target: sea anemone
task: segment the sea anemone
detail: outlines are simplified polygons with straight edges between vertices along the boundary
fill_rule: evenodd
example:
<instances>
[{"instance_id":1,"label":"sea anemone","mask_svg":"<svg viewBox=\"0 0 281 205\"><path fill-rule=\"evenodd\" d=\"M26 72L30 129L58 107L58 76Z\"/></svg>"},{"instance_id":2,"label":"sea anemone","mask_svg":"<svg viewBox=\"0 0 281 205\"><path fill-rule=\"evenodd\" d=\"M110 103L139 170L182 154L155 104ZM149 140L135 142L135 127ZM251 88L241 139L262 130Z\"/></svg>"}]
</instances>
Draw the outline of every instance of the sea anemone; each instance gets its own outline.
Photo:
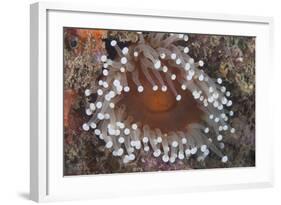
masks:
<instances>
[{"instance_id":1,"label":"sea anemone","mask_svg":"<svg viewBox=\"0 0 281 205\"><path fill-rule=\"evenodd\" d=\"M199 161L205 160L212 151L224 163L228 162L228 157L223 151L224 146L223 139L228 136L227 132L234 133L236 129L229 125L229 118L233 116L231 94L223 84L222 78L213 79L203 70L208 69L202 59L197 62L189 55L188 38L188 34L146 33L138 32L138 41L122 48L118 44L117 40L111 39L110 46L116 50L116 56L111 59L106 55L101 55L100 60L103 64L102 72L94 86L85 90L87 120L82 126L83 130L91 132L105 142L105 147L111 150L113 155L122 159L124 163L132 162L141 150L152 153L154 157L161 159L164 163L173 163L177 160L195 158Z\"/></svg>"}]
</instances>

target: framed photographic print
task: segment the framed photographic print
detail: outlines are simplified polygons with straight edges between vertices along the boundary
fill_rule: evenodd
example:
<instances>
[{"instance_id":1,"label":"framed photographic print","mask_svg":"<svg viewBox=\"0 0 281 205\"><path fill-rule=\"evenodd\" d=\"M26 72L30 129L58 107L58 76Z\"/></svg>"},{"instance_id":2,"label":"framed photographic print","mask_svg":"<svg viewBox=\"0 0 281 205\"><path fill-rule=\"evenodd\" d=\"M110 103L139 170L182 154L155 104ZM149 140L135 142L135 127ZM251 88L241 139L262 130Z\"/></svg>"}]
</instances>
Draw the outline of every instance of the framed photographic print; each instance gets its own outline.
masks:
<instances>
[{"instance_id":1,"label":"framed photographic print","mask_svg":"<svg viewBox=\"0 0 281 205\"><path fill-rule=\"evenodd\" d=\"M272 19L267 17L256 17L164 11L98 8L92 5L81 5L49 3L36 3L31 6L31 193L31 199L37 201L63 200L120 196L159 193L166 193L235 188L263 187L272 185L272 137L270 133L270 124L271 114L267 111L269 95L272 57Z\"/></svg>"}]
</instances>

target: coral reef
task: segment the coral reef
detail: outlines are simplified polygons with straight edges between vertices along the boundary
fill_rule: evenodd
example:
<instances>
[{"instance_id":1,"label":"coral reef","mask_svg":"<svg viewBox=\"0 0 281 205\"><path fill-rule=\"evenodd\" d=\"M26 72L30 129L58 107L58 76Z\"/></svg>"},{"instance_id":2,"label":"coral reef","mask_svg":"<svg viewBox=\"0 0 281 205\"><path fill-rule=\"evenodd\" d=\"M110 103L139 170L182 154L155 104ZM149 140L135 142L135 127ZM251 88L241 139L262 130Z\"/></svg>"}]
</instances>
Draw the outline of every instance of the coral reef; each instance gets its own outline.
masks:
<instances>
[{"instance_id":1,"label":"coral reef","mask_svg":"<svg viewBox=\"0 0 281 205\"><path fill-rule=\"evenodd\" d=\"M64 133L64 157L65 161L64 174L68 175L175 170L207 168L255 166L255 37L222 36L195 34L180 34L150 33L79 29L71 29L64 30L65 40L64 63Z\"/></svg>"}]
</instances>

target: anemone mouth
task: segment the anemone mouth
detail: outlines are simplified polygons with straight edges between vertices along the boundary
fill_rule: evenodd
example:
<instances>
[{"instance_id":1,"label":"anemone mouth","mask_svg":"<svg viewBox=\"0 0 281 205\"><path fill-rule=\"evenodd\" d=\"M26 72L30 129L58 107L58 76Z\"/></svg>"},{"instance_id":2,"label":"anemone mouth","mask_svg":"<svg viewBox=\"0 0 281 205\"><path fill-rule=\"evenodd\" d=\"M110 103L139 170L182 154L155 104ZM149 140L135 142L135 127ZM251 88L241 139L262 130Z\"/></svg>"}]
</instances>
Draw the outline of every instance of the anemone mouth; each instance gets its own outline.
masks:
<instances>
[{"instance_id":1,"label":"anemone mouth","mask_svg":"<svg viewBox=\"0 0 281 205\"><path fill-rule=\"evenodd\" d=\"M125 105L127 114L133 117L134 121L138 122L144 125L145 124L149 125L153 129L158 128L167 133L172 131L183 130L190 124L194 123L198 123L202 122L204 116L204 112L200 109L191 92L187 91L180 90L180 84L176 82L174 84L176 89L180 91L177 92L181 95L181 100L178 102L173 94L170 90L165 91L165 92L159 89L157 90L153 90L150 84L146 81L144 76L140 74L140 81L144 88L142 93L137 92L137 87L133 83L129 76L128 79L128 84L130 88L130 92L124 93L122 99L116 105Z\"/></svg>"}]
</instances>

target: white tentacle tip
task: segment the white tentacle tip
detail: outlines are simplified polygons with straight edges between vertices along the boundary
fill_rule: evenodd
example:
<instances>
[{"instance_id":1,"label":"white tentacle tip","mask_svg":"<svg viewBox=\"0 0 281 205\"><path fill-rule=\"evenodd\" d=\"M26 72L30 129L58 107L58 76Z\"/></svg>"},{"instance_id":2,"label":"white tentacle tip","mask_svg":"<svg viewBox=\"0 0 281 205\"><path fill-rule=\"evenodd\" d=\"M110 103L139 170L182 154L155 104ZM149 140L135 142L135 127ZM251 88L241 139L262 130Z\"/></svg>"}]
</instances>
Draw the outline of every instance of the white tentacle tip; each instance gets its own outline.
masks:
<instances>
[{"instance_id":1,"label":"white tentacle tip","mask_svg":"<svg viewBox=\"0 0 281 205\"><path fill-rule=\"evenodd\" d=\"M181 59L177 58L179 59L176 59L176 63L177 65L181 64Z\"/></svg>"},{"instance_id":2,"label":"white tentacle tip","mask_svg":"<svg viewBox=\"0 0 281 205\"><path fill-rule=\"evenodd\" d=\"M165 154L165 155L162 156L163 163L164 162L168 162L169 160L169 156Z\"/></svg>"},{"instance_id":3,"label":"white tentacle tip","mask_svg":"<svg viewBox=\"0 0 281 205\"><path fill-rule=\"evenodd\" d=\"M157 69L159 69L161 66L161 62L162 61L158 60L154 63L154 68Z\"/></svg>"},{"instance_id":4,"label":"white tentacle tip","mask_svg":"<svg viewBox=\"0 0 281 205\"><path fill-rule=\"evenodd\" d=\"M93 111L95 111L96 107L94 103L90 103L89 108Z\"/></svg>"},{"instance_id":5,"label":"white tentacle tip","mask_svg":"<svg viewBox=\"0 0 281 205\"><path fill-rule=\"evenodd\" d=\"M144 87L140 85L141 86L138 86L137 90L138 88L138 92L140 92L140 93L144 91Z\"/></svg>"},{"instance_id":6,"label":"white tentacle tip","mask_svg":"<svg viewBox=\"0 0 281 205\"><path fill-rule=\"evenodd\" d=\"M120 70L120 72L124 73L126 70L124 67L121 67Z\"/></svg>"},{"instance_id":7,"label":"white tentacle tip","mask_svg":"<svg viewBox=\"0 0 281 205\"><path fill-rule=\"evenodd\" d=\"M158 90L158 86L156 85L155 84L152 88L153 91L157 91Z\"/></svg>"},{"instance_id":8,"label":"white tentacle tip","mask_svg":"<svg viewBox=\"0 0 281 205\"><path fill-rule=\"evenodd\" d=\"M228 157L227 156L223 156L221 159L222 162L225 163L228 161Z\"/></svg>"},{"instance_id":9,"label":"white tentacle tip","mask_svg":"<svg viewBox=\"0 0 281 205\"><path fill-rule=\"evenodd\" d=\"M117 41L115 40L113 40L110 42L111 46L116 46L117 45Z\"/></svg>"},{"instance_id":10,"label":"white tentacle tip","mask_svg":"<svg viewBox=\"0 0 281 205\"><path fill-rule=\"evenodd\" d=\"M109 105L110 108L113 109L114 109L115 105L112 101Z\"/></svg>"},{"instance_id":11,"label":"white tentacle tip","mask_svg":"<svg viewBox=\"0 0 281 205\"><path fill-rule=\"evenodd\" d=\"M129 135L130 133L130 129L129 128L125 128L124 133L125 135Z\"/></svg>"},{"instance_id":12,"label":"white tentacle tip","mask_svg":"<svg viewBox=\"0 0 281 205\"><path fill-rule=\"evenodd\" d=\"M138 127L136 123L133 123L135 124L131 124L133 125L131 126L133 130L136 130Z\"/></svg>"},{"instance_id":13,"label":"white tentacle tip","mask_svg":"<svg viewBox=\"0 0 281 205\"><path fill-rule=\"evenodd\" d=\"M231 94L230 91L227 91L226 94L227 97L230 97Z\"/></svg>"},{"instance_id":14,"label":"white tentacle tip","mask_svg":"<svg viewBox=\"0 0 281 205\"><path fill-rule=\"evenodd\" d=\"M200 60L199 59L198 65L201 67L205 66L204 65L204 61Z\"/></svg>"},{"instance_id":15,"label":"white tentacle tip","mask_svg":"<svg viewBox=\"0 0 281 205\"><path fill-rule=\"evenodd\" d=\"M183 51L185 52L183 53L188 53L189 52L189 48L187 47L185 47Z\"/></svg>"},{"instance_id":16,"label":"white tentacle tip","mask_svg":"<svg viewBox=\"0 0 281 205\"><path fill-rule=\"evenodd\" d=\"M101 135L101 131L99 129L95 129L94 131L95 135Z\"/></svg>"},{"instance_id":17,"label":"white tentacle tip","mask_svg":"<svg viewBox=\"0 0 281 205\"><path fill-rule=\"evenodd\" d=\"M86 114L89 116L93 114L91 109L89 108L87 109L86 110Z\"/></svg>"},{"instance_id":18,"label":"white tentacle tip","mask_svg":"<svg viewBox=\"0 0 281 205\"><path fill-rule=\"evenodd\" d=\"M200 148L201 152L205 152L207 149L207 145L202 145Z\"/></svg>"},{"instance_id":19,"label":"white tentacle tip","mask_svg":"<svg viewBox=\"0 0 281 205\"><path fill-rule=\"evenodd\" d=\"M194 63L194 59L192 58L191 58L187 61L191 64L193 64Z\"/></svg>"},{"instance_id":20,"label":"white tentacle tip","mask_svg":"<svg viewBox=\"0 0 281 205\"><path fill-rule=\"evenodd\" d=\"M158 136L156 140L157 140L157 143L161 143L162 141L162 137Z\"/></svg>"},{"instance_id":21,"label":"white tentacle tip","mask_svg":"<svg viewBox=\"0 0 281 205\"><path fill-rule=\"evenodd\" d=\"M182 160L184 159L184 154L181 152L179 152L178 157L181 161Z\"/></svg>"},{"instance_id":22,"label":"white tentacle tip","mask_svg":"<svg viewBox=\"0 0 281 205\"><path fill-rule=\"evenodd\" d=\"M104 69L103 71L103 75L106 76L108 76L109 73L107 69Z\"/></svg>"},{"instance_id":23,"label":"white tentacle tip","mask_svg":"<svg viewBox=\"0 0 281 205\"><path fill-rule=\"evenodd\" d=\"M171 55L171 59L175 60L177 56L176 53L172 53Z\"/></svg>"},{"instance_id":24,"label":"white tentacle tip","mask_svg":"<svg viewBox=\"0 0 281 205\"><path fill-rule=\"evenodd\" d=\"M88 124L86 123L85 122L82 126L82 128L84 131L88 131L90 128Z\"/></svg>"},{"instance_id":25,"label":"white tentacle tip","mask_svg":"<svg viewBox=\"0 0 281 205\"><path fill-rule=\"evenodd\" d=\"M197 147L193 147L191 150L191 154L194 155L197 151Z\"/></svg>"},{"instance_id":26,"label":"white tentacle tip","mask_svg":"<svg viewBox=\"0 0 281 205\"><path fill-rule=\"evenodd\" d=\"M186 63L184 68L186 71L190 70L191 66L190 63Z\"/></svg>"},{"instance_id":27,"label":"white tentacle tip","mask_svg":"<svg viewBox=\"0 0 281 205\"><path fill-rule=\"evenodd\" d=\"M186 138L182 138L181 140L182 144L186 144L187 143L187 139Z\"/></svg>"},{"instance_id":28,"label":"white tentacle tip","mask_svg":"<svg viewBox=\"0 0 281 205\"><path fill-rule=\"evenodd\" d=\"M100 59L101 59L102 62L106 62L107 58L107 56L106 55L102 55Z\"/></svg>"},{"instance_id":29,"label":"white tentacle tip","mask_svg":"<svg viewBox=\"0 0 281 205\"><path fill-rule=\"evenodd\" d=\"M223 137L222 135L218 135L217 138L218 141L220 141L224 138Z\"/></svg>"},{"instance_id":30,"label":"white tentacle tip","mask_svg":"<svg viewBox=\"0 0 281 205\"><path fill-rule=\"evenodd\" d=\"M98 101L96 104L96 108L100 109L102 106L102 102Z\"/></svg>"},{"instance_id":31,"label":"white tentacle tip","mask_svg":"<svg viewBox=\"0 0 281 205\"><path fill-rule=\"evenodd\" d=\"M177 141L173 141L172 144L172 146L176 148L179 144Z\"/></svg>"},{"instance_id":32,"label":"white tentacle tip","mask_svg":"<svg viewBox=\"0 0 281 205\"><path fill-rule=\"evenodd\" d=\"M204 75L202 73L198 78L199 81L203 81L204 79Z\"/></svg>"},{"instance_id":33,"label":"white tentacle tip","mask_svg":"<svg viewBox=\"0 0 281 205\"><path fill-rule=\"evenodd\" d=\"M97 127L96 123L92 122L91 121L90 126L93 130L94 129Z\"/></svg>"},{"instance_id":34,"label":"white tentacle tip","mask_svg":"<svg viewBox=\"0 0 281 205\"><path fill-rule=\"evenodd\" d=\"M127 55L129 50L127 47L125 47L122 49L122 53L125 55Z\"/></svg>"},{"instance_id":35,"label":"white tentacle tip","mask_svg":"<svg viewBox=\"0 0 281 205\"><path fill-rule=\"evenodd\" d=\"M185 150L185 155L187 156L191 155L191 148L190 150L189 148Z\"/></svg>"},{"instance_id":36,"label":"white tentacle tip","mask_svg":"<svg viewBox=\"0 0 281 205\"><path fill-rule=\"evenodd\" d=\"M161 154L161 150L159 149L155 150L153 153L154 157L159 157Z\"/></svg>"},{"instance_id":37,"label":"white tentacle tip","mask_svg":"<svg viewBox=\"0 0 281 205\"><path fill-rule=\"evenodd\" d=\"M163 59L167 56L166 55L165 53L161 53L160 56L161 59Z\"/></svg>"},{"instance_id":38,"label":"white tentacle tip","mask_svg":"<svg viewBox=\"0 0 281 205\"><path fill-rule=\"evenodd\" d=\"M124 137L119 137L118 142L121 144L125 142L125 141Z\"/></svg>"},{"instance_id":39,"label":"white tentacle tip","mask_svg":"<svg viewBox=\"0 0 281 205\"><path fill-rule=\"evenodd\" d=\"M168 67L164 65L162 69L162 71L166 73L168 71Z\"/></svg>"},{"instance_id":40,"label":"white tentacle tip","mask_svg":"<svg viewBox=\"0 0 281 205\"><path fill-rule=\"evenodd\" d=\"M126 57L122 57L120 61L122 65L123 64L126 64L127 62L127 58Z\"/></svg>"},{"instance_id":41,"label":"white tentacle tip","mask_svg":"<svg viewBox=\"0 0 281 205\"><path fill-rule=\"evenodd\" d=\"M148 137L143 137L142 141L144 142L142 143L148 143L149 140Z\"/></svg>"},{"instance_id":42,"label":"white tentacle tip","mask_svg":"<svg viewBox=\"0 0 281 205\"><path fill-rule=\"evenodd\" d=\"M108 141L105 146L105 147L109 149L110 148L113 146L113 142L112 141Z\"/></svg>"},{"instance_id":43,"label":"white tentacle tip","mask_svg":"<svg viewBox=\"0 0 281 205\"><path fill-rule=\"evenodd\" d=\"M163 85L161 88L162 91L165 92L167 91L167 86Z\"/></svg>"},{"instance_id":44,"label":"white tentacle tip","mask_svg":"<svg viewBox=\"0 0 281 205\"><path fill-rule=\"evenodd\" d=\"M232 102L233 101L229 100L226 105L227 106L229 107L232 106Z\"/></svg>"},{"instance_id":45,"label":"white tentacle tip","mask_svg":"<svg viewBox=\"0 0 281 205\"><path fill-rule=\"evenodd\" d=\"M103 95L103 90L102 89L98 89L97 92L98 95L101 96Z\"/></svg>"},{"instance_id":46,"label":"white tentacle tip","mask_svg":"<svg viewBox=\"0 0 281 205\"><path fill-rule=\"evenodd\" d=\"M180 96L182 95L177 95L176 98L177 101L180 101L182 97Z\"/></svg>"},{"instance_id":47,"label":"white tentacle tip","mask_svg":"<svg viewBox=\"0 0 281 205\"><path fill-rule=\"evenodd\" d=\"M125 86L124 88L124 92L129 92L130 91L130 87L129 86Z\"/></svg>"},{"instance_id":48,"label":"white tentacle tip","mask_svg":"<svg viewBox=\"0 0 281 205\"><path fill-rule=\"evenodd\" d=\"M124 152L125 151L121 148L119 148L117 152L118 157L119 156L122 156Z\"/></svg>"},{"instance_id":49,"label":"white tentacle tip","mask_svg":"<svg viewBox=\"0 0 281 205\"><path fill-rule=\"evenodd\" d=\"M174 163L176 161L176 157L175 156L171 156L173 157L170 157L169 161L171 162L169 163Z\"/></svg>"},{"instance_id":50,"label":"white tentacle tip","mask_svg":"<svg viewBox=\"0 0 281 205\"><path fill-rule=\"evenodd\" d=\"M150 150L149 146L144 146L144 151L147 152Z\"/></svg>"},{"instance_id":51,"label":"white tentacle tip","mask_svg":"<svg viewBox=\"0 0 281 205\"><path fill-rule=\"evenodd\" d=\"M209 128L208 127L204 129L205 134L206 133L209 133Z\"/></svg>"},{"instance_id":52,"label":"white tentacle tip","mask_svg":"<svg viewBox=\"0 0 281 205\"><path fill-rule=\"evenodd\" d=\"M181 89L184 90L188 89L187 88L186 85L182 84L184 85L181 85Z\"/></svg>"},{"instance_id":53,"label":"white tentacle tip","mask_svg":"<svg viewBox=\"0 0 281 205\"><path fill-rule=\"evenodd\" d=\"M175 80L177 76L175 75L177 74L172 74L171 76L171 80Z\"/></svg>"},{"instance_id":54,"label":"white tentacle tip","mask_svg":"<svg viewBox=\"0 0 281 205\"><path fill-rule=\"evenodd\" d=\"M135 155L131 153L130 155L129 153L129 160L131 161L135 159Z\"/></svg>"},{"instance_id":55,"label":"white tentacle tip","mask_svg":"<svg viewBox=\"0 0 281 205\"><path fill-rule=\"evenodd\" d=\"M90 89L86 89L85 92L85 96L90 96L91 94L91 93Z\"/></svg>"}]
</instances>

